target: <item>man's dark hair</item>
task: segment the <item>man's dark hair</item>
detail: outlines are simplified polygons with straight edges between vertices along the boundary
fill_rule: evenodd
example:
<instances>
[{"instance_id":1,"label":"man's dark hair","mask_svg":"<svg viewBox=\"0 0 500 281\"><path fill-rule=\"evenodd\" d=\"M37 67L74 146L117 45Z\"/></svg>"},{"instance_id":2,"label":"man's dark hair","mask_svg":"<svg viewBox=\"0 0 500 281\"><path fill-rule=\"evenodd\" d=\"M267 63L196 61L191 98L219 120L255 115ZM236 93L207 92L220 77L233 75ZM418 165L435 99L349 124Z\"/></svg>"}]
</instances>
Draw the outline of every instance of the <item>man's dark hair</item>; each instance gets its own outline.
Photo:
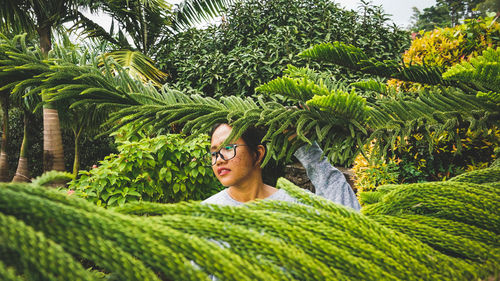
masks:
<instances>
[{"instance_id":1,"label":"man's dark hair","mask_svg":"<svg viewBox=\"0 0 500 281\"><path fill-rule=\"evenodd\" d=\"M262 143L262 139L264 136L264 132L258 128L251 126L243 133L241 137L244 142L248 146L249 150L259 157L258 147L259 145L263 145L266 150L262 159L264 159L265 155L267 151L266 145ZM210 131L210 136L211 138L213 134L218 127L227 123L218 123L213 126L211 132Z\"/></svg>"}]
</instances>

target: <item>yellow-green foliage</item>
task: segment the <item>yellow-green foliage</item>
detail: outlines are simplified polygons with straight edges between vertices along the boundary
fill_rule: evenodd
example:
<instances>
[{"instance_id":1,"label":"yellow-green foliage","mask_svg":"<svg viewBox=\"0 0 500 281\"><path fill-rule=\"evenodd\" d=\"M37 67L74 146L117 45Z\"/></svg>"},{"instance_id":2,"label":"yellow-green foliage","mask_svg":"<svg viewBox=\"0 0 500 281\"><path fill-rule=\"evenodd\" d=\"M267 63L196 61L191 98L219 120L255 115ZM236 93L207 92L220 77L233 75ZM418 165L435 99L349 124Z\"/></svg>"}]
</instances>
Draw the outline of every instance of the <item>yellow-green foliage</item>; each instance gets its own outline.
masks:
<instances>
[{"instance_id":1,"label":"yellow-green foliage","mask_svg":"<svg viewBox=\"0 0 500 281\"><path fill-rule=\"evenodd\" d=\"M410 183L426 181L438 181L445 180L465 172L485 168L496 158L494 150L500 144L500 131L496 128L491 128L484 134L479 135L465 129L457 130L461 146L456 146L456 141L451 139L448 132L444 132L438 135L431 134L433 147L430 151L428 147L428 140L420 134L415 134L402 141L399 137L389 155L383 158L373 150L373 146L365 146L366 157L359 154L354 161L353 170L356 176L355 181L356 189L360 191L371 191L377 189L377 186L394 183ZM365 195L365 198L359 196L362 202L366 199L371 202L371 195Z\"/></svg>"},{"instance_id":2,"label":"yellow-green foliage","mask_svg":"<svg viewBox=\"0 0 500 281\"><path fill-rule=\"evenodd\" d=\"M450 28L440 28L426 32L421 31L420 36L414 39L410 47L403 55L403 60L405 64L416 64L432 66L441 66L447 68L469 58L480 54L489 47L494 47L499 46L498 36L500 35L500 24L491 17L489 18L470 20L463 24Z\"/></svg>"},{"instance_id":3,"label":"yellow-green foliage","mask_svg":"<svg viewBox=\"0 0 500 281\"><path fill-rule=\"evenodd\" d=\"M434 220L427 226L424 220L419 220L419 228L413 228L409 236L404 234L406 225L397 220L383 220L384 224L390 222L387 228L366 216L305 191L282 179L277 184L303 204L268 200L259 201L240 207L210 205L197 202L169 204L151 203L132 203L113 209L104 209L72 195L28 184L0 184L0 276L7 280L16 280L19 275L25 280L99 280L104 273L109 279L126 280L210 280L212 275L221 280L474 280L492 277L492 268L498 268L498 245L489 243L488 253L481 241L488 232L476 229L492 228L474 217L475 227L468 230L466 224L442 224L453 229L446 237L465 236L454 241L440 241L439 230L426 234L430 227L439 227L442 221ZM494 208L496 198L486 198L487 188L476 184L450 182L446 189L429 182L428 187L435 186L436 198L452 196L456 201L473 204L478 214L485 208ZM100 275L84 269L79 261L103 271ZM389 188L385 196L389 196L405 186L396 185ZM442 211L460 207L441 204ZM480 239L474 239L476 231L481 235ZM449 193L455 187L461 192ZM455 251L442 251L443 247ZM433 249L437 244L441 249ZM461 246L460 241L468 242Z\"/></svg>"},{"instance_id":4,"label":"yellow-green foliage","mask_svg":"<svg viewBox=\"0 0 500 281\"><path fill-rule=\"evenodd\" d=\"M500 36L500 23L492 17L467 20L464 24L449 28L440 28L426 32L421 31L419 36L414 39L410 47L404 54L402 59L405 65L413 64L439 67L446 69L465 60L480 54L489 47L494 48L500 46L500 42L498 39ZM393 79L388 82L389 85L410 89L411 83L404 83L398 80Z\"/></svg>"},{"instance_id":5,"label":"yellow-green foliage","mask_svg":"<svg viewBox=\"0 0 500 281\"><path fill-rule=\"evenodd\" d=\"M398 175L398 167L395 158L391 158L385 159L381 157L371 157L373 152L371 147L367 147L365 155L360 154L355 158L353 167L352 169L355 174L355 187L359 192L375 190L377 186L386 184L399 182ZM362 204L365 200L361 200Z\"/></svg>"}]
</instances>

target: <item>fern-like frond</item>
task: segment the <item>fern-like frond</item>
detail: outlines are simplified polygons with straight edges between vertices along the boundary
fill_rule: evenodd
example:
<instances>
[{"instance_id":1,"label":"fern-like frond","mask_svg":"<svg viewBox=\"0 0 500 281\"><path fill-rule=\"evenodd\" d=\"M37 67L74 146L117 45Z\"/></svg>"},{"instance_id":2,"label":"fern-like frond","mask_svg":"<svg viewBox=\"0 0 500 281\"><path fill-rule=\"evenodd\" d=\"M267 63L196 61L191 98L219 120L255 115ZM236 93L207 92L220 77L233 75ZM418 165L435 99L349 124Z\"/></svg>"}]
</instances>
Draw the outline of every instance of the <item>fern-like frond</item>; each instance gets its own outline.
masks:
<instances>
[{"instance_id":1,"label":"fern-like frond","mask_svg":"<svg viewBox=\"0 0 500 281\"><path fill-rule=\"evenodd\" d=\"M307 78L315 83L321 87L326 87L330 91L334 91L338 90L347 91L349 90L349 85L341 80L337 80L331 73L325 72L318 72L308 67L296 67L291 65L287 65L287 69L283 72L284 76L292 78Z\"/></svg>"},{"instance_id":2,"label":"fern-like frond","mask_svg":"<svg viewBox=\"0 0 500 281\"><path fill-rule=\"evenodd\" d=\"M344 118L349 121L354 120L362 124L365 122L366 116L369 109L366 104L366 100L355 93L354 88L351 92L337 91L333 92L326 96L320 96L316 95L305 104L310 106L317 107L321 110L325 110L335 116L339 117Z\"/></svg>"},{"instance_id":3,"label":"fern-like frond","mask_svg":"<svg viewBox=\"0 0 500 281\"><path fill-rule=\"evenodd\" d=\"M316 95L323 96L330 94L330 90L323 85L319 85L314 82L306 77L300 78L291 78L284 76L286 77L280 77L273 80L256 88L256 91L269 94L281 95L289 98L295 101L305 102L311 98Z\"/></svg>"},{"instance_id":4,"label":"fern-like frond","mask_svg":"<svg viewBox=\"0 0 500 281\"><path fill-rule=\"evenodd\" d=\"M57 184L61 186L63 186L68 182L74 179L74 177L71 173L58 171L53 170L55 171L50 171L43 174L35 178L32 182L35 185L43 186L53 184Z\"/></svg>"},{"instance_id":5,"label":"fern-like frond","mask_svg":"<svg viewBox=\"0 0 500 281\"><path fill-rule=\"evenodd\" d=\"M435 85L439 84L444 85L450 85L450 83L443 80L441 76L441 70L436 67L429 67L417 65L403 66L398 62L393 60L388 60L381 62L369 57L359 48L339 42L332 42L315 45L300 53L299 56L325 62L327 62L346 67L353 70L375 75L386 78L396 78L401 80Z\"/></svg>"},{"instance_id":6,"label":"fern-like frond","mask_svg":"<svg viewBox=\"0 0 500 281\"><path fill-rule=\"evenodd\" d=\"M467 127L471 130L476 130L481 131L499 125L500 113L497 106L473 95L466 94L457 89L449 88L433 88L428 90L422 90L418 93L418 97L413 99L400 100L392 99L383 99L372 105L372 109L368 113L368 124L374 131L370 139L384 139L387 145L393 145L397 139L403 139L407 137L412 133L418 132L431 141L430 134L433 132L437 134L445 131L459 143L460 139L455 130L459 127ZM429 144L429 149L432 149L432 140ZM461 146L457 145L458 152Z\"/></svg>"},{"instance_id":7,"label":"fern-like frond","mask_svg":"<svg viewBox=\"0 0 500 281\"><path fill-rule=\"evenodd\" d=\"M299 54L299 56L325 62L331 62L351 69L358 70L362 69L358 62L365 60L368 60L368 56L359 48L355 47L351 45L347 45L341 42L336 41L329 43L323 43L315 45L305 50Z\"/></svg>"},{"instance_id":8,"label":"fern-like frond","mask_svg":"<svg viewBox=\"0 0 500 281\"><path fill-rule=\"evenodd\" d=\"M368 91L372 91L377 93L383 96L395 96L397 91L393 88L388 86L384 83L371 79L352 83L349 85L351 86L361 90Z\"/></svg>"},{"instance_id":9,"label":"fern-like frond","mask_svg":"<svg viewBox=\"0 0 500 281\"><path fill-rule=\"evenodd\" d=\"M489 48L483 52L481 56L475 57L468 62L463 62L450 68L443 74L443 78L447 80L452 80L459 81L472 87L480 91L489 92L487 91L500 92L500 46L496 50Z\"/></svg>"},{"instance_id":10,"label":"fern-like frond","mask_svg":"<svg viewBox=\"0 0 500 281\"><path fill-rule=\"evenodd\" d=\"M499 92L495 92L489 91L491 92L478 92L477 95L478 98L483 98L494 104L496 104L496 106L500 107L500 94Z\"/></svg>"}]
</instances>

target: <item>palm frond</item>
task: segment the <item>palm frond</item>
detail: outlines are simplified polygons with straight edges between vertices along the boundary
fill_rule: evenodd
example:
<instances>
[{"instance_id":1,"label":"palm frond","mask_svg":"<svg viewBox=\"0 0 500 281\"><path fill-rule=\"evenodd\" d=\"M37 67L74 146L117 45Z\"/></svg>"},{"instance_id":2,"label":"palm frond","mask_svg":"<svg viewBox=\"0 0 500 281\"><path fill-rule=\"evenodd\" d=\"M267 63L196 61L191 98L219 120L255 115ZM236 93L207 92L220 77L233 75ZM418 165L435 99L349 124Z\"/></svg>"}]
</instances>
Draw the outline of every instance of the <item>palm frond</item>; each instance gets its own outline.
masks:
<instances>
[{"instance_id":1,"label":"palm frond","mask_svg":"<svg viewBox=\"0 0 500 281\"><path fill-rule=\"evenodd\" d=\"M144 82L152 81L156 86L161 86L167 74L156 68L152 60L141 52L128 50L119 50L109 53L105 54L103 58L111 57L122 67L129 70L131 75L135 75L141 79ZM100 62L102 63L103 57Z\"/></svg>"},{"instance_id":2,"label":"palm frond","mask_svg":"<svg viewBox=\"0 0 500 281\"><path fill-rule=\"evenodd\" d=\"M120 44L123 43L114 38L112 32L108 32L102 27L97 23L93 21L84 15L80 12L77 12L75 18L74 25L70 29L70 30L82 29L84 35L89 35L87 36L101 38L107 41L117 45L123 48L129 48L131 47L126 40L126 44Z\"/></svg>"},{"instance_id":3,"label":"palm frond","mask_svg":"<svg viewBox=\"0 0 500 281\"><path fill-rule=\"evenodd\" d=\"M222 10L227 7L235 1L233 0L185 0L176 6L175 12L175 16L173 22L173 29L179 31L186 28L191 26L204 20L209 20L218 15L219 15Z\"/></svg>"}]
</instances>

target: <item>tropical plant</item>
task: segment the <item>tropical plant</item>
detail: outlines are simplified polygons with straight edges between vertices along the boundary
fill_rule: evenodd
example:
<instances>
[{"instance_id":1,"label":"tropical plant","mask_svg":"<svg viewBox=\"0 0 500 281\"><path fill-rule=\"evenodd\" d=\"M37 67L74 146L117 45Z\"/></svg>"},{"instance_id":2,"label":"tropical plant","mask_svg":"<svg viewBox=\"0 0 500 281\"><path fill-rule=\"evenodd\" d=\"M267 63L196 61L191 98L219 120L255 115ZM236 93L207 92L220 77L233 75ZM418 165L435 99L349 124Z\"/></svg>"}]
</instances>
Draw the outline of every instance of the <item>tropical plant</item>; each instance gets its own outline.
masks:
<instances>
[{"instance_id":1,"label":"tropical plant","mask_svg":"<svg viewBox=\"0 0 500 281\"><path fill-rule=\"evenodd\" d=\"M8 118L9 104L13 103L18 106L27 110L36 98L25 99L21 96L25 93L17 94L12 94L12 89L15 87L16 83L22 82L26 79L32 78L33 76L41 73L47 69L39 62L41 58L40 54L35 52L27 47L25 39L25 36L19 36L11 40L3 36L0 39L0 56L2 63L0 67L0 76L3 80L0 84L0 92L5 93L2 97L3 115L2 121L4 125L2 137L2 151L4 151L4 155L3 160L7 161L6 148L9 142L8 137L9 133L8 126L9 116ZM40 68L36 69L38 70L26 71L20 69L7 73L6 70L10 68L14 68L31 60L31 62L36 61L33 66L35 65ZM10 180L8 173L8 167L3 162L0 166L5 168L2 172L2 180L6 181ZM26 171L20 171L21 175L28 176ZM14 56L16 54L20 54L23 53L22 58ZM13 58L11 52L15 53ZM25 161L20 159L20 163Z\"/></svg>"},{"instance_id":2,"label":"tropical plant","mask_svg":"<svg viewBox=\"0 0 500 281\"><path fill-rule=\"evenodd\" d=\"M26 97L17 97L17 106L22 109L23 117L23 135L22 142L20 148L18 163L16 171L12 181L16 182L17 181L30 182L30 174L28 154L27 150L28 150L29 145L32 140L29 126L33 124L34 114L33 112L35 108L41 101L41 97L37 95Z\"/></svg>"},{"instance_id":3,"label":"tropical plant","mask_svg":"<svg viewBox=\"0 0 500 281\"><path fill-rule=\"evenodd\" d=\"M31 34L38 33L40 48L42 56L46 58L49 52L52 48L52 29L63 22L65 17L71 14L78 6L83 4L76 1L68 1L53 0L49 1L1 1L0 6L5 7L0 14L3 23L15 30L22 30ZM44 129L47 133L44 136L44 162L47 170L57 170L64 171L64 165L62 141L57 110L52 107L49 103L45 103L43 110L44 118ZM42 99L46 102L46 97L42 94Z\"/></svg>"},{"instance_id":4,"label":"tropical plant","mask_svg":"<svg viewBox=\"0 0 500 281\"><path fill-rule=\"evenodd\" d=\"M47 91L57 92L52 101L69 98L78 99L77 105L90 102L119 109L108 122L115 129L130 123L157 128L166 128L172 125L182 125L185 132L204 132L215 123L228 122L237 128L228 140L238 136L250 125L260 126L268 130L265 138L269 143L265 164L272 157L276 159L289 158L295 149L304 144L316 140L322 144L326 153L334 163L349 164L368 140L377 139L376 145L384 151L398 139L402 139L418 131L432 144L431 133L447 131L450 137L457 141L457 152L461 149L460 140L455 128L466 125L471 129L481 131L498 125L498 107L491 100L475 95L478 90L485 92L490 99L497 92L495 78L482 70L481 66L485 65L494 70L496 55L500 50L489 50L477 59L477 63L466 69L450 70L456 72L444 79L439 68L416 65L404 66L395 61L378 61L354 46L335 42L316 45L301 53L302 57L341 65L359 72L440 86L420 90L415 100L399 96L388 97L369 103L357 94L360 90L351 90L335 86L330 82L323 82L321 74L304 77L311 70L301 69L274 80L258 88L262 92L287 98L292 106L274 102L235 97L224 97L219 100L197 95L190 95L165 87L161 91L132 79L122 71L105 67L104 71L92 67L54 66L55 73L45 80ZM358 88L362 87L369 90L382 89L379 82L354 84ZM468 72L475 75L477 82L462 81ZM487 94L484 89L491 89L492 93ZM296 132L298 137L289 139Z\"/></svg>"},{"instance_id":5,"label":"tropical plant","mask_svg":"<svg viewBox=\"0 0 500 281\"><path fill-rule=\"evenodd\" d=\"M100 208L73 195L28 184L1 184L0 190L0 236L2 243L0 259L0 275L14 279L21 275L27 280L50 279L54 276L75 280L100 280L104 278L152 280L209 280L213 277L228 280L419 280L464 280L497 278L499 265L498 216L490 211L498 209L498 188L483 179L493 171L486 171L470 177L471 181L454 181L409 185L394 185L386 189L378 201L364 208L361 214L305 191L282 179L277 185L299 200L301 204L269 200L264 200L247 204L245 208L201 204L197 202L170 204L143 202L126 204L113 209ZM86 270L80 261L93 265L94 270ZM498 168L493 174L492 181L498 181ZM473 182L480 177L484 181L480 184Z\"/></svg>"}]
</instances>

